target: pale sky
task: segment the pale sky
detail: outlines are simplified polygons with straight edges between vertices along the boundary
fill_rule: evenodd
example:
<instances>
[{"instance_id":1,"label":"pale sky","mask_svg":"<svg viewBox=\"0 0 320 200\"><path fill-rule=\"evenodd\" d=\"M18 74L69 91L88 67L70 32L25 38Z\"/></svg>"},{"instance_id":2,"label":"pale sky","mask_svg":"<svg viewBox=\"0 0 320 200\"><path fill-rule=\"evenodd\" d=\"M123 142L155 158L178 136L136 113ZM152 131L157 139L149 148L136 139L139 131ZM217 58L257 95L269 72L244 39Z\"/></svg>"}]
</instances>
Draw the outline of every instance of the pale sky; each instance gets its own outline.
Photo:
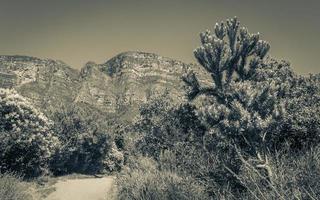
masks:
<instances>
[{"instance_id":1,"label":"pale sky","mask_svg":"<svg viewBox=\"0 0 320 200\"><path fill-rule=\"evenodd\" d=\"M290 61L295 71L303 74L320 72L320 67L318 62L320 49L320 0L266 0L262 1L256 0L156 0L43 0L0 0L0 55L26 55L44 58L60 59L75 68L81 68L86 62L91 61L101 63L124 51L141 51L150 52L187 62L196 62L193 55L193 51L199 44L199 33L207 29L212 29L215 23L234 16L238 17L242 25L248 27L250 32L260 32L262 39L267 40L271 45L270 53L273 57L286 59Z\"/></svg>"}]
</instances>

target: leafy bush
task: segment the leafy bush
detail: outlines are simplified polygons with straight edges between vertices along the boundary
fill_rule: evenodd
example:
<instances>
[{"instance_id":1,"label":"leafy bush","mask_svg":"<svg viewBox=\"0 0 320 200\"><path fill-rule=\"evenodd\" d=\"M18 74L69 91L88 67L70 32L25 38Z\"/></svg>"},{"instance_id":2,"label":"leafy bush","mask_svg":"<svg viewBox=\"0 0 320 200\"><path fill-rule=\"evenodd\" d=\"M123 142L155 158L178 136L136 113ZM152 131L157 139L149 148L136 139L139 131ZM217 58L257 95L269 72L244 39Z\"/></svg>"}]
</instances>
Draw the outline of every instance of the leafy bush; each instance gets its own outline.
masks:
<instances>
[{"instance_id":1,"label":"leafy bush","mask_svg":"<svg viewBox=\"0 0 320 200\"><path fill-rule=\"evenodd\" d=\"M203 186L202 186L190 177L181 177L173 172L167 171L158 170L156 162L151 159L147 158L140 158L135 159L131 166L118 175L117 181L118 189L118 199L122 200L133 199L157 200L170 199L196 199L203 200L208 199L208 197Z\"/></svg>"},{"instance_id":2,"label":"leafy bush","mask_svg":"<svg viewBox=\"0 0 320 200\"><path fill-rule=\"evenodd\" d=\"M277 135L275 139L276 148L282 147L284 143L288 143L292 150L300 150L303 148L315 146L320 142L320 114L319 110L320 106L319 104L320 100L320 74L305 76L296 75L291 68L289 63L285 61L279 61L269 58L258 67L255 74L250 79L251 82L258 83L272 81L274 85L278 86L277 98L282 102L285 107L285 112L281 121L280 134Z\"/></svg>"},{"instance_id":3,"label":"leafy bush","mask_svg":"<svg viewBox=\"0 0 320 200\"><path fill-rule=\"evenodd\" d=\"M320 74L315 75L311 75L307 77L299 77L295 78L289 91L287 96L284 99L286 106L287 113L284 118L283 123L283 130L280 139L287 141L292 148L290 149L296 150L313 147L319 144L320 140Z\"/></svg>"},{"instance_id":4,"label":"leafy bush","mask_svg":"<svg viewBox=\"0 0 320 200\"><path fill-rule=\"evenodd\" d=\"M39 195L34 192L34 190L31 190L30 186L29 186L25 183L23 183L19 177L15 175L7 173L3 174L0 174L0 196L2 200L37 200Z\"/></svg>"},{"instance_id":5,"label":"leafy bush","mask_svg":"<svg viewBox=\"0 0 320 200\"><path fill-rule=\"evenodd\" d=\"M22 174L27 177L39 176L40 175L47 171L48 164L52 155L60 145L58 138L54 136L54 134L51 128L52 124L45 116L34 108L28 101L13 90L4 89L0 89L0 138L1 142L0 151L0 172L10 171L14 171Z\"/></svg>"},{"instance_id":6,"label":"leafy bush","mask_svg":"<svg viewBox=\"0 0 320 200\"><path fill-rule=\"evenodd\" d=\"M103 171L106 167L104 163L107 158L110 151L113 140L104 130L97 122L94 118L89 118L85 116L75 108L69 108L56 113L54 118L55 124L55 129L62 144L60 150L55 154L51 164L51 170L56 174L61 174L77 172L80 173L95 173Z\"/></svg>"},{"instance_id":7,"label":"leafy bush","mask_svg":"<svg viewBox=\"0 0 320 200\"><path fill-rule=\"evenodd\" d=\"M196 114L195 105L187 104L178 105L178 109L175 105L170 104L170 99L165 96L160 98L156 98L143 105L140 110L140 120L136 124L136 131L142 135L141 139L137 141L137 148L145 155L149 155L156 159L158 159L161 152L167 149L173 149L176 143L189 143L193 145L202 145L202 138L204 135L206 130Z\"/></svg>"},{"instance_id":8,"label":"leafy bush","mask_svg":"<svg viewBox=\"0 0 320 200\"><path fill-rule=\"evenodd\" d=\"M111 149L108 153L104 161L104 165L106 169L110 172L116 171L120 171L124 164L124 156L123 152L119 151L119 150L114 142L111 147Z\"/></svg>"}]
</instances>

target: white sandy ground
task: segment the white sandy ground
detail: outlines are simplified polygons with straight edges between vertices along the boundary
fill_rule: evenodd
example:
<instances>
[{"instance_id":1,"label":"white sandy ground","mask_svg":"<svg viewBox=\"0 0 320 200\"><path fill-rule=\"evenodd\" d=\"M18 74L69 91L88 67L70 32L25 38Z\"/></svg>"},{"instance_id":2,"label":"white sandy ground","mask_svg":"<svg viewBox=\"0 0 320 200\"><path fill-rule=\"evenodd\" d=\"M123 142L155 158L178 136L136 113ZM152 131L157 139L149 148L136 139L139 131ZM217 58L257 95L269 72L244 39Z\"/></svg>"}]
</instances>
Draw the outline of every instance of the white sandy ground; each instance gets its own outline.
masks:
<instances>
[{"instance_id":1,"label":"white sandy ground","mask_svg":"<svg viewBox=\"0 0 320 200\"><path fill-rule=\"evenodd\" d=\"M64 180L59 180L56 184L52 185L55 187L55 191L45 198L45 200L108 200L112 199L112 189L114 182L114 177L110 176L109 177L97 178L70 179Z\"/></svg>"}]
</instances>

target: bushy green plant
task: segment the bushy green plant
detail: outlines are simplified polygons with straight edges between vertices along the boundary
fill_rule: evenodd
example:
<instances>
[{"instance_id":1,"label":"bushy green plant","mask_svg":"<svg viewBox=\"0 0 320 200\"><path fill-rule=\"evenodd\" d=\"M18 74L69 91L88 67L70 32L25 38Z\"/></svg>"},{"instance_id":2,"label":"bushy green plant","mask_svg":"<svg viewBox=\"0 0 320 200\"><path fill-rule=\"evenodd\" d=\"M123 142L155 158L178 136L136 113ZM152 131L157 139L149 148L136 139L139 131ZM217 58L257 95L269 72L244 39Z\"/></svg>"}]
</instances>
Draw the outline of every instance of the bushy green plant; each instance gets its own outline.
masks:
<instances>
[{"instance_id":1,"label":"bushy green plant","mask_svg":"<svg viewBox=\"0 0 320 200\"><path fill-rule=\"evenodd\" d=\"M207 96L207 101L199 110L199 115L209 130L205 139L205 148L212 153L220 148L223 151L227 149L232 149L234 163L230 166L226 165L226 169L237 175L240 171L242 165L248 163L261 173L267 182L272 185L274 175L268 158L269 152L279 148L286 142L293 140L299 144L306 144L299 135L308 136L306 140L316 144L318 139L319 116L318 112L319 92L318 88L319 83L316 77L302 81L293 73L285 62L278 63L270 58L264 59L270 47L265 41L259 40L259 34L249 34L246 28L239 28L239 22L235 17L226 23L216 24L213 35L209 30L200 35L202 45L194 51L195 56L201 65L212 77L212 84L208 86L202 86L192 71L185 75L183 79L190 89L188 96L191 101L201 94ZM310 119L309 113L314 115L315 119ZM313 130L305 127L311 126ZM307 94L312 93L313 97ZM315 112L310 111L311 107Z\"/></svg>"},{"instance_id":2,"label":"bushy green plant","mask_svg":"<svg viewBox=\"0 0 320 200\"><path fill-rule=\"evenodd\" d=\"M39 176L40 175L47 171L48 164L51 157L60 145L58 138L54 134L52 130L52 123L41 113L34 108L28 101L13 90L4 89L0 89L0 138L1 142L0 151L0 171L4 172L7 171L12 171L20 173L27 177Z\"/></svg>"}]
</instances>

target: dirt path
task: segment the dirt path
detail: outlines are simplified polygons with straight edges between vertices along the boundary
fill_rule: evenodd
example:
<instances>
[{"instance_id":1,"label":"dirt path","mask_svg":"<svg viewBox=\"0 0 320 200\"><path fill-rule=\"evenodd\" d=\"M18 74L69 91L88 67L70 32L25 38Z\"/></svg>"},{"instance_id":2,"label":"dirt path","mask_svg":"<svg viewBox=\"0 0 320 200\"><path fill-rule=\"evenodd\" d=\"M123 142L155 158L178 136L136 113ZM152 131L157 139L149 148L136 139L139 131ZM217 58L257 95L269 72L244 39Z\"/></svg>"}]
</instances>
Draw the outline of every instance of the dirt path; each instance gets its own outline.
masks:
<instances>
[{"instance_id":1,"label":"dirt path","mask_svg":"<svg viewBox=\"0 0 320 200\"><path fill-rule=\"evenodd\" d=\"M114 177L104 177L102 178L90 178L62 180L58 181L54 186L56 190L48 196L45 200L111 200L111 194L110 194L114 181Z\"/></svg>"}]
</instances>

